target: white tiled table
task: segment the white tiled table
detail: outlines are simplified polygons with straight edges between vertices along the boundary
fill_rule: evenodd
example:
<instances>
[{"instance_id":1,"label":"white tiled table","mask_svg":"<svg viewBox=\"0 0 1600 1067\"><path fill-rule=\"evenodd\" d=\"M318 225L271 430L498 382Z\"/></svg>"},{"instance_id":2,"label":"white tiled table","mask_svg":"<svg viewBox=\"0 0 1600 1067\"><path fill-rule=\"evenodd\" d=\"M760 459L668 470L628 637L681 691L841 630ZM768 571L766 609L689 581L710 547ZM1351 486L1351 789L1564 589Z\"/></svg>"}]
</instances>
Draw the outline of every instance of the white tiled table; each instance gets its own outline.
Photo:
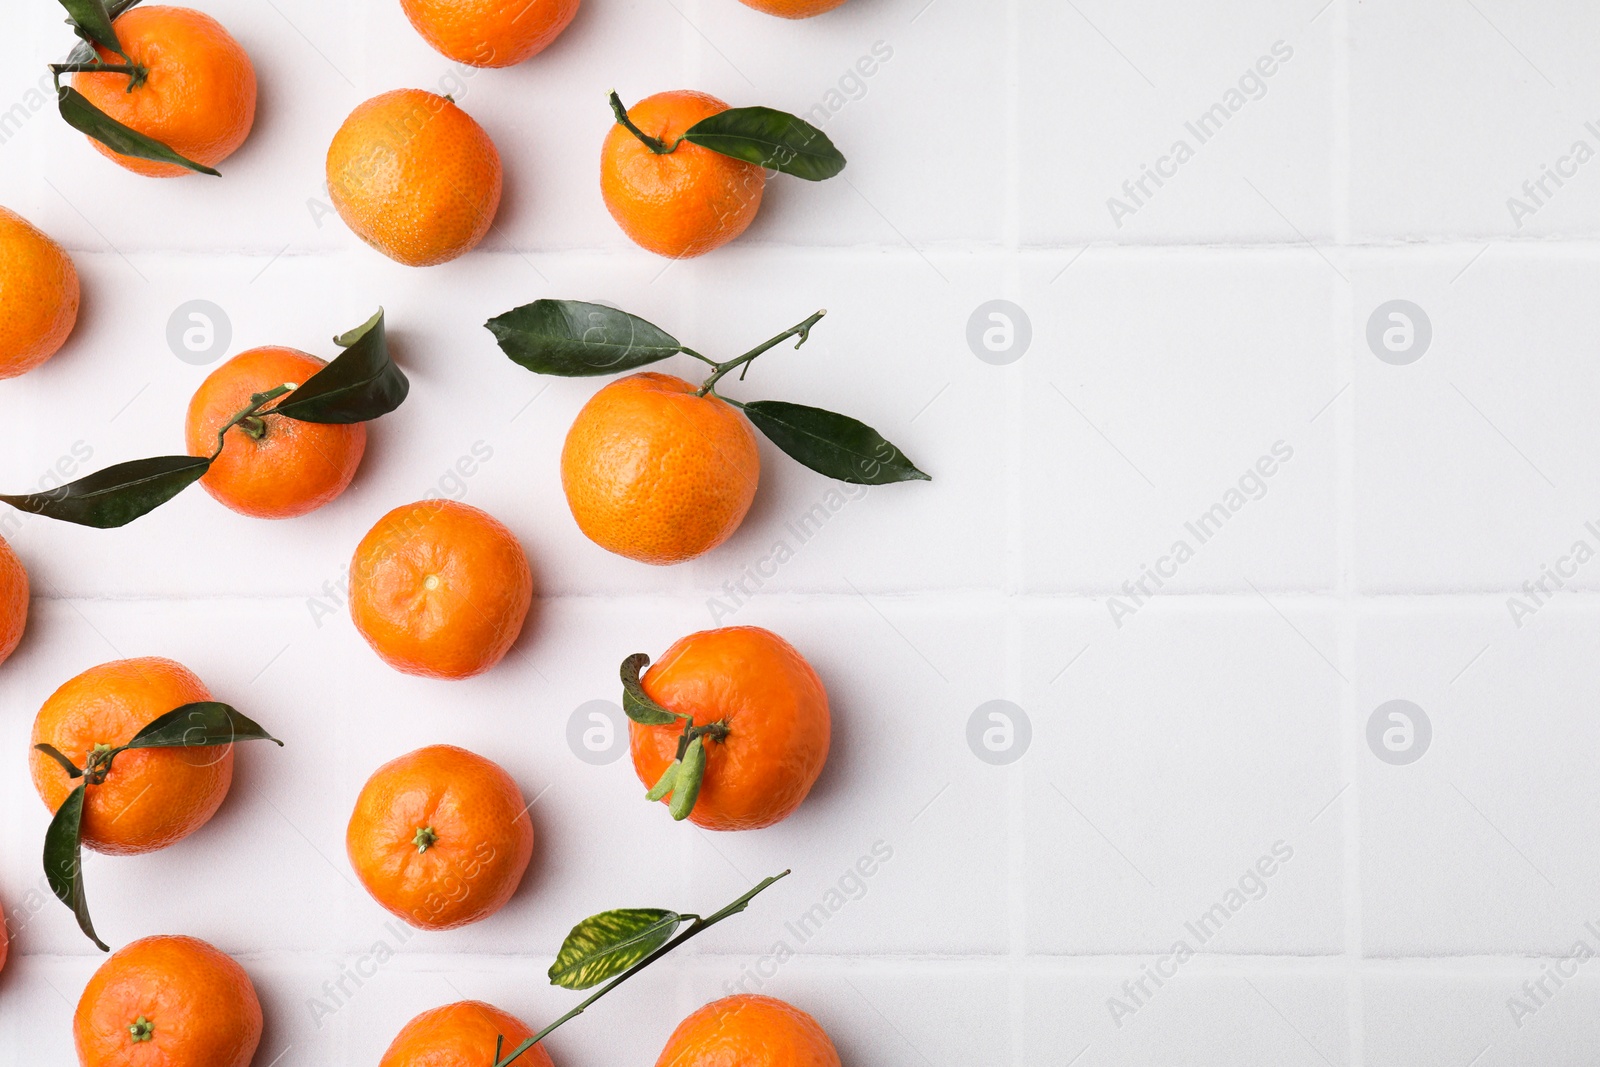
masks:
<instances>
[{"instance_id":1,"label":"white tiled table","mask_svg":"<svg viewBox=\"0 0 1600 1067\"><path fill-rule=\"evenodd\" d=\"M203 0L255 57L263 94L255 134L218 180L144 181L108 165L27 95L66 42L54 2L10 0L0 46L0 199L67 244L85 281L85 308L71 346L42 370L0 386L0 481L20 491L75 449L92 466L179 449L183 406L208 369L179 361L164 340L174 308L204 298L226 311L235 350L275 342L329 355L329 338L384 305L412 399L380 424L353 489L318 514L282 525L241 519L196 490L125 530L103 534L31 518L4 526L36 581L29 638L0 674L0 896L19 930L0 984L0 1065L71 1062L70 1008L99 958L54 900L32 912L46 814L22 770L33 711L72 673L119 655L167 654L290 743L242 752L231 798L206 830L164 853L88 863L90 901L108 940L189 932L239 957L257 982L269 1019L257 1067L368 1064L416 1011L462 997L486 998L537 1024L575 1002L542 976L568 925L601 907L651 904L706 911L783 866L796 872L761 901L551 1039L558 1064L650 1063L680 1017L741 980L812 1010L852 1064L1448 1066L1593 1063L1600 962L1516 1018L1507 1004L1600 922L1596 775L1600 561L1517 626L1505 603L1600 519L1594 296L1600 276L1600 160L1589 160L1519 223L1506 203L1592 133L1600 11L1587 4L1465 0L1110 4L1107 0L860 0L805 24L769 19L728 0L591 0L552 50L512 71L463 71L426 48L391 0ZM481 322L544 296L607 300L649 317L704 352L738 352L824 306L831 311L804 350L768 354L733 395L823 403L862 416L936 478L853 497L730 619L783 632L816 663L835 702L836 749L800 814L765 833L710 837L645 806L626 761L593 767L568 750L568 718L587 701L616 698L616 662L713 623L711 602L831 488L771 450L753 514L723 549L670 571L626 563L581 538L561 499L556 454L593 381L539 380L503 359ZM834 106L825 128L851 159L842 181L774 184L759 221L738 245L671 268L623 239L598 198L595 163L613 86L629 99L680 86L800 112ZM489 923L397 944L343 859L342 829L359 785L380 761L435 741L462 744L502 762L535 797L536 857L523 891ZM332 598L355 542L382 511L440 490L510 523L534 559L542 598L528 633L502 668L469 683L422 683L380 665ZM508 190L496 231L478 253L441 268L408 271L367 250L326 210L321 161L329 137L357 101L401 85L454 93L500 145ZM1368 716L1394 698L1425 709L1433 742L1419 761L1391 766L1368 749ZM980 361L965 339L973 310L996 298L1026 310L1032 347L1009 366ZM1373 310L1401 298L1425 309L1433 341L1411 365L1380 362L1365 339ZM991 766L968 749L968 717L990 699L1025 708L1032 742L1017 762ZM1242 487L1241 507L1147 599L1126 594L1203 513ZM893 856L802 945L788 930L874 845ZM350 997L325 992L383 939L397 954ZM1172 174L1117 215L1106 204L1149 166ZM1258 489L1247 473L1279 444L1293 452ZM1185 124L1238 102L1202 144ZM875 49L890 56L860 83L839 80ZM491 457L461 483L448 472L475 448Z\"/></svg>"}]
</instances>

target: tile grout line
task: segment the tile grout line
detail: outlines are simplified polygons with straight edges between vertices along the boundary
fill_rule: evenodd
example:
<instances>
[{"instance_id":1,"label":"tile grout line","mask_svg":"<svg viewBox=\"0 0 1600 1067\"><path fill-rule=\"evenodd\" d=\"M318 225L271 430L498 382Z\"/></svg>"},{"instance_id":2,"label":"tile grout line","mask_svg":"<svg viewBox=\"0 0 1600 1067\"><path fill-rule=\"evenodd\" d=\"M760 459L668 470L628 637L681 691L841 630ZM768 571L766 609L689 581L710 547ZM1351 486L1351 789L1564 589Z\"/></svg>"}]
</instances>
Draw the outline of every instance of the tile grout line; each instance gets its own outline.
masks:
<instances>
[{"instance_id":1,"label":"tile grout line","mask_svg":"<svg viewBox=\"0 0 1600 1067\"><path fill-rule=\"evenodd\" d=\"M1345 781L1351 784L1341 801L1344 871L1343 877L1346 1017L1346 1062L1352 1067L1363 1067L1365 1048L1365 959L1361 860L1361 762L1358 695L1351 683L1341 686L1340 713L1335 720L1341 733L1340 760ZM1333 19L1334 45L1332 110L1335 150L1330 154L1332 211L1338 256L1348 277L1352 277L1351 223L1352 141L1351 4L1340 2L1330 13ZM1342 403L1335 422L1339 463L1337 494L1339 519L1336 540L1340 659L1350 677L1357 678L1358 641L1354 614L1357 601L1353 572L1355 537L1355 437L1357 410L1353 394ZM1342 365L1348 380L1354 380L1355 352L1350 340L1355 324L1355 301L1351 284L1334 289L1333 321L1336 327L1336 365Z\"/></svg>"},{"instance_id":2,"label":"tile grout line","mask_svg":"<svg viewBox=\"0 0 1600 1067\"><path fill-rule=\"evenodd\" d=\"M1027 858L1027 764L1022 760L1007 777L1007 870L1008 958L1007 969L1009 1056L1012 1067L1027 1067L1026 1053L1028 1033L1027 980L1022 962L1026 958L1028 921L1025 881ZM1019 62L1022 0L1008 0L1006 7L1006 54L1004 89L1006 113L1005 164L1006 183L1002 222L1005 257L1004 269L1006 297L1017 301L1022 297L1020 196L1021 192L1021 75ZM1022 544L1021 531L1023 438L1021 413L1022 395L1018 375L1007 375L1005 401L1010 423L1007 445L1005 566L1002 579L1008 594L1019 587ZM1019 612L1010 609L1005 615L1005 692L1021 696L1024 686Z\"/></svg>"}]
</instances>

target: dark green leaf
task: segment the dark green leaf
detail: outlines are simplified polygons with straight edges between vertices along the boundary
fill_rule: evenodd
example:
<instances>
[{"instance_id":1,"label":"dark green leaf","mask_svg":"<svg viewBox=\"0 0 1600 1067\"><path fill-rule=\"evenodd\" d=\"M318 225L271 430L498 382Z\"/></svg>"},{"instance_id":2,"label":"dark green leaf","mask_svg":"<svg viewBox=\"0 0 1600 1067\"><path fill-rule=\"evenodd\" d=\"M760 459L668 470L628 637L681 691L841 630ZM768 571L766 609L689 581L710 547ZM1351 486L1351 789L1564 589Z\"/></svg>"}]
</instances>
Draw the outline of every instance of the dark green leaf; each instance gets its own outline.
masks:
<instances>
[{"instance_id":1,"label":"dark green leaf","mask_svg":"<svg viewBox=\"0 0 1600 1067\"><path fill-rule=\"evenodd\" d=\"M89 914L83 885L80 832L86 785L80 783L67 797L55 814L46 832L43 856L46 879L54 895L73 910L81 930L104 952L110 949L96 934Z\"/></svg>"},{"instance_id":2,"label":"dark green leaf","mask_svg":"<svg viewBox=\"0 0 1600 1067\"><path fill-rule=\"evenodd\" d=\"M70 22L85 38L121 55L125 54L112 25L116 12L109 11L103 0L59 0L69 15Z\"/></svg>"},{"instance_id":3,"label":"dark green leaf","mask_svg":"<svg viewBox=\"0 0 1600 1067\"><path fill-rule=\"evenodd\" d=\"M134 461L115 465L58 488L27 495L0 495L0 501L22 510L59 520L102 529L121 527L163 504L203 476L212 461L205 457L169 456Z\"/></svg>"},{"instance_id":4,"label":"dark green leaf","mask_svg":"<svg viewBox=\"0 0 1600 1067\"><path fill-rule=\"evenodd\" d=\"M87 41L80 41L64 62L70 65L86 64L98 61L98 54L92 44ZM113 21L125 12L138 4L142 0L112 0L106 7L106 12Z\"/></svg>"},{"instance_id":5,"label":"dark green leaf","mask_svg":"<svg viewBox=\"0 0 1600 1067\"><path fill-rule=\"evenodd\" d=\"M409 393L409 380L388 355L382 309L360 327L334 339L347 350L267 412L305 422L331 424L346 424L370 421L399 408Z\"/></svg>"},{"instance_id":6,"label":"dark green leaf","mask_svg":"<svg viewBox=\"0 0 1600 1067\"><path fill-rule=\"evenodd\" d=\"M703 119L684 133L685 140L718 153L807 180L818 181L833 177L844 169L847 161L826 135L818 128L791 114L764 107L731 108Z\"/></svg>"},{"instance_id":7,"label":"dark green leaf","mask_svg":"<svg viewBox=\"0 0 1600 1067\"><path fill-rule=\"evenodd\" d=\"M155 719L138 732L122 749L134 749L173 747L195 747L227 745L239 741L259 739L272 741L281 747L284 743L271 736L264 728L225 703L206 701L183 705Z\"/></svg>"},{"instance_id":8,"label":"dark green leaf","mask_svg":"<svg viewBox=\"0 0 1600 1067\"><path fill-rule=\"evenodd\" d=\"M485 323L505 353L515 362L536 373L573 377L604 375L629 370L665 359L683 350L678 341L649 322L613 308L586 302L542 299L503 314Z\"/></svg>"},{"instance_id":9,"label":"dark green leaf","mask_svg":"<svg viewBox=\"0 0 1600 1067\"><path fill-rule=\"evenodd\" d=\"M68 124L121 154L155 161L176 164L197 172L220 177L219 171L187 159L165 145L118 122L89 102L81 93L69 86L58 86L58 104L61 115Z\"/></svg>"},{"instance_id":10,"label":"dark green leaf","mask_svg":"<svg viewBox=\"0 0 1600 1067\"><path fill-rule=\"evenodd\" d=\"M65 755L53 746L46 743L34 744L34 749L44 754L59 764L72 780L83 777L84 771L79 768Z\"/></svg>"},{"instance_id":11,"label":"dark green leaf","mask_svg":"<svg viewBox=\"0 0 1600 1067\"><path fill-rule=\"evenodd\" d=\"M706 765L706 754L702 737L696 736L690 741L674 780L673 792L669 804L669 812L674 820L681 821L687 818L695 805L702 783Z\"/></svg>"},{"instance_id":12,"label":"dark green leaf","mask_svg":"<svg viewBox=\"0 0 1600 1067\"><path fill-rule=\"evenodd\" d=\"M677 913L659 909L619 909L594 915L580 923L569 933L548 973L551 983L560 987L578 990L590 988L628 969L665 944L684 919Z\"/></svg>"},{"instance_id":13,"label":"dark green leaf","mask_svg":"<svg viewBox=\"0 0 1600 1067\"><path fill-rule=\"evenodd\" d=\"M745 404L743 410L751 422L787 454L810 468L835 479L858 484L878 485L910 480L932 480L917 468L899 450L870 427L852 418L822 409L777 401L758 401Z\"/></svg>"},{"instance_id":14,"label":"dark green leaf","mask_svg":"<svg viewBox=\"0 0 1600 1067\"><path fill-rule=\"evenodd\" d=\"M644 691L640 678L641 673L650 661L650 657L642 652L630 656L622 662L620 674L624 687L623 704L625 712L632 721L645 725L668 725L677 721L678 717L657 703Z\"/></svg>"}]
</instances>

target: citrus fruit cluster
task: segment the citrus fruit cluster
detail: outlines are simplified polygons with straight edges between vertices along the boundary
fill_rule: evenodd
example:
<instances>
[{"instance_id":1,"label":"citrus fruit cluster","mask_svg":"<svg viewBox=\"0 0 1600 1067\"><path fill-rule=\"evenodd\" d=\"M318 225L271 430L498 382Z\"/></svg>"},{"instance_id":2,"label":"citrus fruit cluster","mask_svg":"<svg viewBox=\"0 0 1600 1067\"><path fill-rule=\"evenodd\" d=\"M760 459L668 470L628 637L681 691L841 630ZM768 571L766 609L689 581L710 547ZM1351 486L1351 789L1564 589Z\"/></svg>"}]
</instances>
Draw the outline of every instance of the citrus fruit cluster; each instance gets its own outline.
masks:
<instances>
[{"instance_id":1,"label":"citrus fruit cluster","mask_svg":"<svg viewBox=\"0 0 1600 1067\"><path fill-rule=\"evenodd\" d=\"M486 324L505 355L535 373L582 377L637 371L598 390L574 420L558 463L574 522L598 547L643 564L673 565L714 550L746 519L760 482L759 432L790 457L831 478L875 486L929 477L864 422L817 407L725 396L718 384L785 341L805 342L822 311L731 360L712 360L635 315L589 302L539 299ZM333 503L357 480L372 424L405 403L411 383L389 355L383 310L336 338L334 359L271 344L238 353L200 383L183 418L184 454L124 461L52 490L0 496L5 505L61 521L110 530L141 518L197 482L222 505L248 518L293 519ZM90 916L81 850L121 857L162 851L203 829L228 796L239 742L282 742L176 661L149 656L95 665L62 683L38 708L28 755L31 780L52 817L42 842L46 881L89 939L108 952ZM688 635L659 656L627 655L619 670L634 769L647 800L707 831L757 831L795 814L824 769L832 730L823 680L794 645L768 630L744 625ZM53 65L60 116L108 159L142 177L214 176L248 140L256 114L257 76L248 53L215 18L193 9L123 0L60 0L79 44ZM430 745L378 765L355 798L344 840L350 867L376 904L419 931L440 931L488 920L513 899L536 852L529 804L514 778L490 758L451 745ZM819 129L765 106L734 107L701 92L669 90L628 106L610 94L611 125L600 147L600 194L616 225L641 248L672 259L703 255L738 237L753 221L772 175L822 182L843 170L846 159ZM442 681L480 676L514 652L535 609L535 570L515 533L484 510L431 498L389 509L354 549L349 572L349 617L379 658L399 672ZM401 88L361 103L334 133L325 162L330 198L350 230L377 251L408 267L441 265L474 249L493 229L506 177L491 136L450 97ZM72 1027L84 1067L157 1062L173 1067L248 1067L264 1029L263 1009L245 969L214 947L188 936L152 936L113 952L83 990ZM715 924L741 913L786 870L708 916L647 907L600 912L573 926L547 975L559 987L596 992L540 1031L491 1005L463 1000L417 1015L382 1054L383 1067L550 1066L543 1039L635 973ZM67 345L78 315L81 283L68 252L29 222L0 207L0 380L35 370ZM739 995L697 1009L667 1039L658 1067L839 1067L834 1045L811 1015L771 997ZM516 65L550 47L579 14L579 0L397 0L422 39L452 60L486 68ZM23 641L30 591L23 561L0 539L0 663ZM788 19L819 15L845 0L743 0L749 7ZM679 355L708 365L701 383L641 368Z\"/></svg>"}]
</instances>

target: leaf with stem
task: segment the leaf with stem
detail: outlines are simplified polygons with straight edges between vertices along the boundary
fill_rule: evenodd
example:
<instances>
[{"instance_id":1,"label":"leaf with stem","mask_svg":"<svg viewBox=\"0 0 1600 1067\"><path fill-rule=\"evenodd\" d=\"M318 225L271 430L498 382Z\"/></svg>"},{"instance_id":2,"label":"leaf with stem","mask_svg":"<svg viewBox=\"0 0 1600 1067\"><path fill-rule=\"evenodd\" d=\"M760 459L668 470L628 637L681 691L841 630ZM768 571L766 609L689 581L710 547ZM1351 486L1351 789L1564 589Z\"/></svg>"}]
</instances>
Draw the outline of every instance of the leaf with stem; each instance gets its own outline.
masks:
<instances>
[{"instance_id":1,"label":"leaf with stem","mask_svg":"<svg viewBox=\"0 0 1600 1067\"><path fill-rule=\"evenodd\" d=\"M757 401L743 404L744 412L754 425L788 455L810 468L834 479L857 484L878 485L911 480L932 480L894 446L869 426L849 417L822 409L778 401Z\"/></svg>"},{"instance_id":2,"label":"leaf with stem","mask_svg":"<svg viewBox=\"0 0 1600 1067\"><path fill-rule=\"evenodd\" d=\"M362 326L334 339L345 351L294 391L290 396L261 414L275 414L307 423L346 424L370 421L392 412L403 403L409 392L409 380L388 354L383 312L382 308Z\"/></svg>"},{"instance_id":3,"label":"leaf with stem","mask_svg":"<svg viewBox=\"0 0 1600 1067\"><path fill-rule=\"evenodd\" d=\"M669 811L674 821L682 821L688 818L696 802L702 783L706 766L706 754L703 736L697 735L691 737L674 778L673 789L669 803Z\"/></svg>"},{"instance_id":4,"label":"leaf with stem","mask_svg":"<svg viewBox=\"0 0 1600 1067\"><path fill-rule=\"evenodd\" d=\"M669 725L679 720L680 716L661 706L646 693L641 682L641 673L650 661L650 657L642 652L628 657L623 661L620 672L624 689L623 704L626 714L632 721L645 725Z\"/></svg>"},{"instance_id":5,"label":"leaf with stem","mask_svg":"<svg viewBox=\"0 0 1600 1067\"><path fill-rule=\"evenodd\" d=\"M69 794L55 813L45 835L43 858L46 879L54 895L72 910L82 931L104 952L110 948L97 936L89 913L83 886L81 849L81 823L87 783L80 783Z\"/></svg>"},{"instance_id":6,"label":"leaf with stem","mask_svg":"<svg viewBox=\"0 0 1600 1067\"><path fill-rule=\"evenodd\" d=\"M57 488L32 494L0 495L0 502L46 517L101 529L119 528L161 506L203 477L224 448L227 432L244 422L274 415L311 423L350 423L377 418L399 407L409 393L409 380L388 356L381 310L359 328L335 339L347 350L300 386L286 384L252 395L250 405L237 413L218 430L215 449L209 457L185 456L157 457L118 464Z\"/></svg>"},{"instance_id":7,"label":"leaf with stem","mask_svg":"<svg viewBox=\"0 0 1600 1067\"><path fill-rule=\"evenodd\" d=\"M57 762L71 779L83 779L57 810L46 833L43 858L46 878L55 896L73 910L81 930L102 950L110 949L95 933L84 893L81 858L81 822L88 789L104 783L111 772L116 756L124 751L155 748L222 746L251 739L269 740L282 747L283 742L271 736L265 729L223 702L207 701L183 705L154 719L123 745L112 747L98 746L89 753L86 767L80 770L68 757L49 744L37 743L34 748Z\"/></svg>"},{"instance_id":8,"label":"leaf with stem","mask_svg":"<svg viewBox=\"0 0 1600 1067\"><path fill-rule=\"evenodd\" d=\"M615 120L656 155L673 154L684 141L738 160L811 181L821 181L839 174L847 164L844 156L819 128L793 115L767 107L729 108L700 120L670 144L641 130L632 120L617 93L613 90L608 97Z\"/></svg>"},{"instance_id":9,"label":"leaf with stem","mask_svg":"<svg viewBox=\"0 0 1600 1067\"><path fill-rule=\"evenodd\" d=\"M138 132L114 119L92 103L75 88L57 84L58 109L63 119L74 128L122 155L177 165L202 174L221 176L218 170L184 157L163 143ZM55 65L51 68L57 77L73 68L67 65ZM120 68L107 68L122 73L132 73Z\"/></svg>"},{"instance_id":10,"label":"leaf with stem","mask_svg":"<svg viewBox=\"0 0 1600 1067\"><path fill-rule=\"evenodd\" d=\"M120 11L113 13L102 0L60 0L61 5L68 13L68 24L87 42L93 42L127 59L127 55L122 47L112 24L114 18Z\"/></svg>"},{"instance_id":11,"label":"leaf with stem","mask_svg":"<svg viewBox=\"0 0 1600 1067\"><path fill-rule=\"evenodd\" d=\"M536 373L573 377L604 375L638 368L685 351L678 341L648 321L604 305L577 301L541 299L491 319L485 324L509 359Z\"/></svg>"},{"instance_id":12,"label":"leaf with stem","mask_svg":"<svg viewBox=\"0 0 1600 1067\"><path fill-rule=\"evenodd\" d=\"M548 972L552 985L575 990L588 989L624 971L666 943L686 917L675 912L658 909L619 909L594 915L575 926L568 935Z\"/></svg>"},{"instance_id":13,"label":"leaf with stem","mask_svg":"<svg viewBox=\"0 0 1600 1067\"><path fill-rule=\"evenodd\" d=\"M493 1067L507 1067L561 1026L580 1015L591 1005L660 958L707 929L728 918L744 911L755 897L791 872L786 870L777 875L768 877L728 905L711 915L703 917L682 914L679 918L690 920L688 926L670 940L649 952L571 1010L523 1042L502 1059L496 1058ZM584 924L580 924L575 930L582 929Z\"/></svg>"},{"instance_id":14,"label":"leaf with stem","mask_svg":"<svg viewBox=\"0 0 1600 1067\"><path fill-rule=\"evenodd\" d=\"M686 131L683 140L727 156L809 181L820 181L836 176L846 167L846 159L822 130L794 115L766 107L729 108L699 121Z\"/></svg>"},{"instance_id":15,"label":"leaf with stem","mask_svg":"<svg viewBox=\"0 0 1600 1067\"><path fill-rule=\"evenodd\" d=\"M121 527L164 504L203 476L212 462L207 457L169 456L133 461L116 465L54 489L26 495L0 495L0 501L27 512L95 528L107 529Z\"/></svg>"},{"instance_id":16,"label":"leaf with stem","mask_svg":"<svg viewBox=\"0 0 1600 1067\"><path fill-rule=\"evenodd\" d=\"M718 363L684 346L649 323L614 309L578 302L540 300L489 322L512 359L537 372L575 376L625 370L681 352L701 360L713 368L694 395L713 396L742 410L755 426L789 456L821 474L846 482L869 485L931 479L879 433L859 420L824 409L779 401L740 401L716 392L717 385L736 370L741 381L755 359L792 337L798 349L827 311L819 311L740 356ZM647 725L665 725L669 714L652 702L636 684L630 685L624 664L624 708L632 719ZM593 338L584 339L584 314L597 314ZM640 334L652 334L648 344L635 344Z\"/></svg>"},{"instance_id":17,"label":"leaf with stem","mask_svg":"<svg viewBox=\"0 0 1600 1067\"><path fill-rule=\"evenodd\" d=\"M202 747L228 745L238 741L259 739L271 741L283 748L283 742L269 734L264 728L225 703L208 701L185 704L157 718L136 733L130 741L115 751L171 747Z\"/></svg>"},{"instance_id":18,"label":"leaf with stem","mask_svg":"<svg viewBox=\"0 0 1600 1067\"><path fill-rule=\"evenodd\" d=\"M65 61L69 65L92 63L98 61L98 55L92 42L85 36L74 48ZM106 13L112 21L128 10L136 6L142 0L113 0L105 5ZM69 24L77 29L80 24L75 20L69 19ZM120 54L120 49L112 49Z\"/></svg>"}]
</instances>

